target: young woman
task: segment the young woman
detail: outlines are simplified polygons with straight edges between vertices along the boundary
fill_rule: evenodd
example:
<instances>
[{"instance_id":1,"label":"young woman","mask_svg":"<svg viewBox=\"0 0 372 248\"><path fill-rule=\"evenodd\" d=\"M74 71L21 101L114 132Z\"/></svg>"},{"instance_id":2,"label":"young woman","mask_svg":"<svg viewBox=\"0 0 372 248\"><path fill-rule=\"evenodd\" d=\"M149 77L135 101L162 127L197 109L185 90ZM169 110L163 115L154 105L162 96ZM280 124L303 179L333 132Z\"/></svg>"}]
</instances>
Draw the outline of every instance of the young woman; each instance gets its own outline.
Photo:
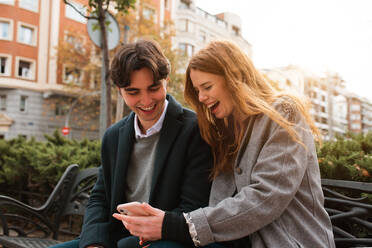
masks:
<instances>
[{"instance_id":1,"label":"young woman","mask_svg":"<svg viewBox=\"0 0 372 248\"><path fill-rule=\"evenodd\" d=\"M154 208L145 203L141 205L151 216L123 216L115 214L132 234L139 237L144 241L164 239L201 246L219 242L226 247L291 247L335 247L330 219L323 206L324 199L321 187L320 175L313 135L319 135L309 114L307 106L297 97L275 91L254 67L250 59L233 43L225 41L214 41L191 58L186 72L185 97L197 113L202 136L212 148L214 157L214 167L211 173L213 181L210 197L209 207L203 208L180 215ZM156 243L149 247L156 247Z\"/></svg>"}]
</instances>

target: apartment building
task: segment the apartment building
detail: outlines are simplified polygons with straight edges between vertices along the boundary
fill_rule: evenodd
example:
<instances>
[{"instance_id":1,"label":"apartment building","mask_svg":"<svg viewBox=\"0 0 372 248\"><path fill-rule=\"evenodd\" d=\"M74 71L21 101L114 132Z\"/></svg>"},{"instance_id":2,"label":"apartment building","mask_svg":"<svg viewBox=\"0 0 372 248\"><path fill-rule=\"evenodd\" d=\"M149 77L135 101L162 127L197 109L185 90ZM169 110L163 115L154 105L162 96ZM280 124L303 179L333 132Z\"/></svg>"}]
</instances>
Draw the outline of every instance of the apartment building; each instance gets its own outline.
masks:
<instances>
[{"instance_id":1,"label":"apartment building","mask_svg":"<svg viewBox=\"0 0 372 248\"><path fill-rule=\"evenodd\" d=\"M250 43L242 37L241 30L242 30L242 26L240 17L232 13L222 13L215 15L213 15L196 6L194 0L173 0L172 20L175 22L176 34L172 42L174 47L183 50L188 57L190 57L196 52L207 44L209 41L217 39L226 39L235 42L250 58L252 55L252 47Z\"/></svg>"},{"instance_id":2,"label":"apartment building","mask_svg":"<svg viewBox=\"0 0 372 248\"><path fill-rule=\"evenodd\" d=\"M372 104L368 99L362 98L361 101L361 116L362 132L365 133L372 132Z\"/></svg>"},{"instance_id":3,"label":"apartment building","mask_svg":"<svg viewBox=\"0 0 372 248\"><path fill-rule=\"evenodd\" d=\"M311 103L311 108L310 112L315 122L315 124L320 131L324 139L329 139L333 137L337 134L345 134L349 129L349 122L348 115L349 111L348 98L348 93L345 89L345 82L336 74L329 74L321 76L316 75L297 66L289 65L291 66L261 70L266 76L276 84L279 89L295 92L308 97L308 99Z\"/></svg>"},{"instance_id":4,"label":"apartment building","mask_svg":"<svg viewBox=\"0 0 372 248\"><path fill-rule=\"evenodd\" d=\"M266 68L259 70L271 80L276 83L278 88L289 91L294 91L301 94L305 94L305 84L306 78L313 77L314 75L307 71L297 66L291 65L284 67L272 68L268 69Z\"/></svg>"},{"instance_id":5,"label":"apartment building","mask_svg":"<svg viewBox=\"0 0 372 248\"><path fill-rule=\"evenodd\" d=\"M348 126L350 131L354 133L361 133L362 131L362 123L361 116L362 110L361 106L362 106L361 98L354 94L350 94L348 97L348 119L349 121Z\"/></svg>"},{"instance_id":6,"label":"apartment building","mask_svg":"<svg viewBox=\"0 0 372 248\"><path fill-rule=\"evenodd\" d=\"M86 26L87 20L79 14L70 6L64 4L63 0L0 0L0 138L10 139L19 135L43 139L45 133L49 134L68 125L70 129L69 138L86 138L93 139L98 138L99 115L88 117L85 111L76 100L99 93L99 80L85 70L78 64L61 62L57 57L57 49L61 48L61 43L70 44L74 50L88 55L96 52L95 46L89 39ZM170 18L172 6L171 0L147 0L141 10L145 19L153 18L158 25ZM69 0L76 8L86 15L87 0ZM88 92L81 92L81 86L88 86Z\"/></svg>"}]
</instances>

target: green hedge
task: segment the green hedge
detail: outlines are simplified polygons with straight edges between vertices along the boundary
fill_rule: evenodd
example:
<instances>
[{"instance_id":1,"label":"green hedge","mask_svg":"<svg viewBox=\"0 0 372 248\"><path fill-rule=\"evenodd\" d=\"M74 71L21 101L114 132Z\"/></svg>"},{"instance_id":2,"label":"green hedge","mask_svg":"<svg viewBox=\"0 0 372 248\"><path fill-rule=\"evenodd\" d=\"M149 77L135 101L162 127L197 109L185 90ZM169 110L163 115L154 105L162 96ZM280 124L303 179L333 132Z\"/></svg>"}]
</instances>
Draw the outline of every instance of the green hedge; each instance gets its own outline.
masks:
<instances>
[{"instance_id":1,"label":"green hedge","mask_svg":"<svg viewBox=\"0 0 372 248\"><path fill-rule=\"evenodd\" d=\"M353 134L347 134L345 137L337 136L335 141L328 141L317 147L318 159L322 177L326 178L347 180L367 182L372 182L372 134L371 132L365 135L361 134L357 135Z\"/></svg>"},{"instance_id":2,"label":"green hedge","mask_svg":"<svg viewBox=\"0 0 372 248\"><path fill-rule=\"evenodd\" d=\"M79 141L75 140L70 140L64 137L56 130L52 136L45 135L47 141L37 141L34 139L27 140L21 136L15 139L9 140L0 140L0 194L16 191L20 192L22 191L46 194L50 193L63 173L67 166L74 163L78 164L80 168L99 166L100 162L100 141L95 141L83 140Z\"/></svg>"},{"instance_id":3,"label":"green hedge","mask_svg":"<svg viewBox=\"0 0 372 248\"><path fill-rule=\"evenodd\" d=\"M10 140L0 140L0 194L8 194L15 191L33 192L45 195L49 194L68 165L76 163L82 168L97 166L100 164L100 142L96 141L82 140L83 141L71 140L64 137L57 131L51 136L46 136L46 141L37 141L34 139L27 140L22 137ZM365 135L354 135L348 134L344 137L338 136L335 141L325 141L322 146L317 146L318 157L321 174L323 178L329 178L359 181L372 182L372 137L372 133Z\"/></svg>"}]
</instances>

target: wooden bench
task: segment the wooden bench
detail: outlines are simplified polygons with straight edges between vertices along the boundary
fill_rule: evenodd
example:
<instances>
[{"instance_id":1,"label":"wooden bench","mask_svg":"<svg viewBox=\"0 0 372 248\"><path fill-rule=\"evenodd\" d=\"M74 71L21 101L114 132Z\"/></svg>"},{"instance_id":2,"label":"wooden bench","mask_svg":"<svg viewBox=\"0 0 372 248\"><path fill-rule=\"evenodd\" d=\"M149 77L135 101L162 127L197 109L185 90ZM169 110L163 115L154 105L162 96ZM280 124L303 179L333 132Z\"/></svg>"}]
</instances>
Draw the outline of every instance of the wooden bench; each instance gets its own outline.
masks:
<instances>
[{"instance_id":1,"label":"wooden bench","mask_svg":"<svg viewBox=\"0 0 372 248\"><path fill-rule=\"evenodd\" d=\"M331 218L336 245L337 248L350 247L372 247L372 197L368 198L365 194L372 194L372 183L368 183L329 179L322 179L322 186L325 197L325 207Z\"/></svg>"},{"instance_id":2,"label":"wooden bench","mask_svg":"<svg viewBox=\"0 0 372 248\"><path fill-rule=\"evenodd\" d=\"M11 197L0 195L0 222L2 230L0 237L0 246L11 248L42 248L59 243L57 240L60 233L70 234L76 237L79 233L74 232L71 228L73 224L72 221L76 218L70 218L69 229L61 225L63 220L65 221L67 216L83 216L90 192L95 183L98 172L98 168L91 168L80 170L77 164L68 166L52 192L44 204L39 207L33 207L25 204Z\"/></svg>"}]
</instances>

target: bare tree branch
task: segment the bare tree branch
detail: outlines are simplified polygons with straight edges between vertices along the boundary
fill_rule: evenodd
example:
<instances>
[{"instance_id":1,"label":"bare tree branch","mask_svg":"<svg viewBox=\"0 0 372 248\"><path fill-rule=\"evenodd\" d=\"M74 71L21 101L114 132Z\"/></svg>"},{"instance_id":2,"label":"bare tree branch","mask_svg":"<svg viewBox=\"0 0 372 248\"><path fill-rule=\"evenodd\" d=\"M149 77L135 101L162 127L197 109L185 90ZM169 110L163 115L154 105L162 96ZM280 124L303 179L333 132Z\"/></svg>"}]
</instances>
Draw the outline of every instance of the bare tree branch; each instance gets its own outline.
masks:
<instances>
[{"instance_id":1,"label":"bare tree branch","mask_svg":"<svg viewBox=\"0 0 372 248\"><path fill-rule=\"evenodd\" d=\"M105 12L108 11L110 2L110 0L106 0L106 8L104 8Z\"/></svg>"},{"instance_id":2,"label":"bare tree branch","mask_svg":"<svg viewBox=\"0 0 372 248\"><path fill-rule=\"evenodd\" d=\"M71 3L67 0L63 0L65 4L70 6L79 14L83 17L87 19L94 19L98 20L98 18L97 17L84 15L80 10L76 8L76 6Z\"/></svg>"}]
</instances>

